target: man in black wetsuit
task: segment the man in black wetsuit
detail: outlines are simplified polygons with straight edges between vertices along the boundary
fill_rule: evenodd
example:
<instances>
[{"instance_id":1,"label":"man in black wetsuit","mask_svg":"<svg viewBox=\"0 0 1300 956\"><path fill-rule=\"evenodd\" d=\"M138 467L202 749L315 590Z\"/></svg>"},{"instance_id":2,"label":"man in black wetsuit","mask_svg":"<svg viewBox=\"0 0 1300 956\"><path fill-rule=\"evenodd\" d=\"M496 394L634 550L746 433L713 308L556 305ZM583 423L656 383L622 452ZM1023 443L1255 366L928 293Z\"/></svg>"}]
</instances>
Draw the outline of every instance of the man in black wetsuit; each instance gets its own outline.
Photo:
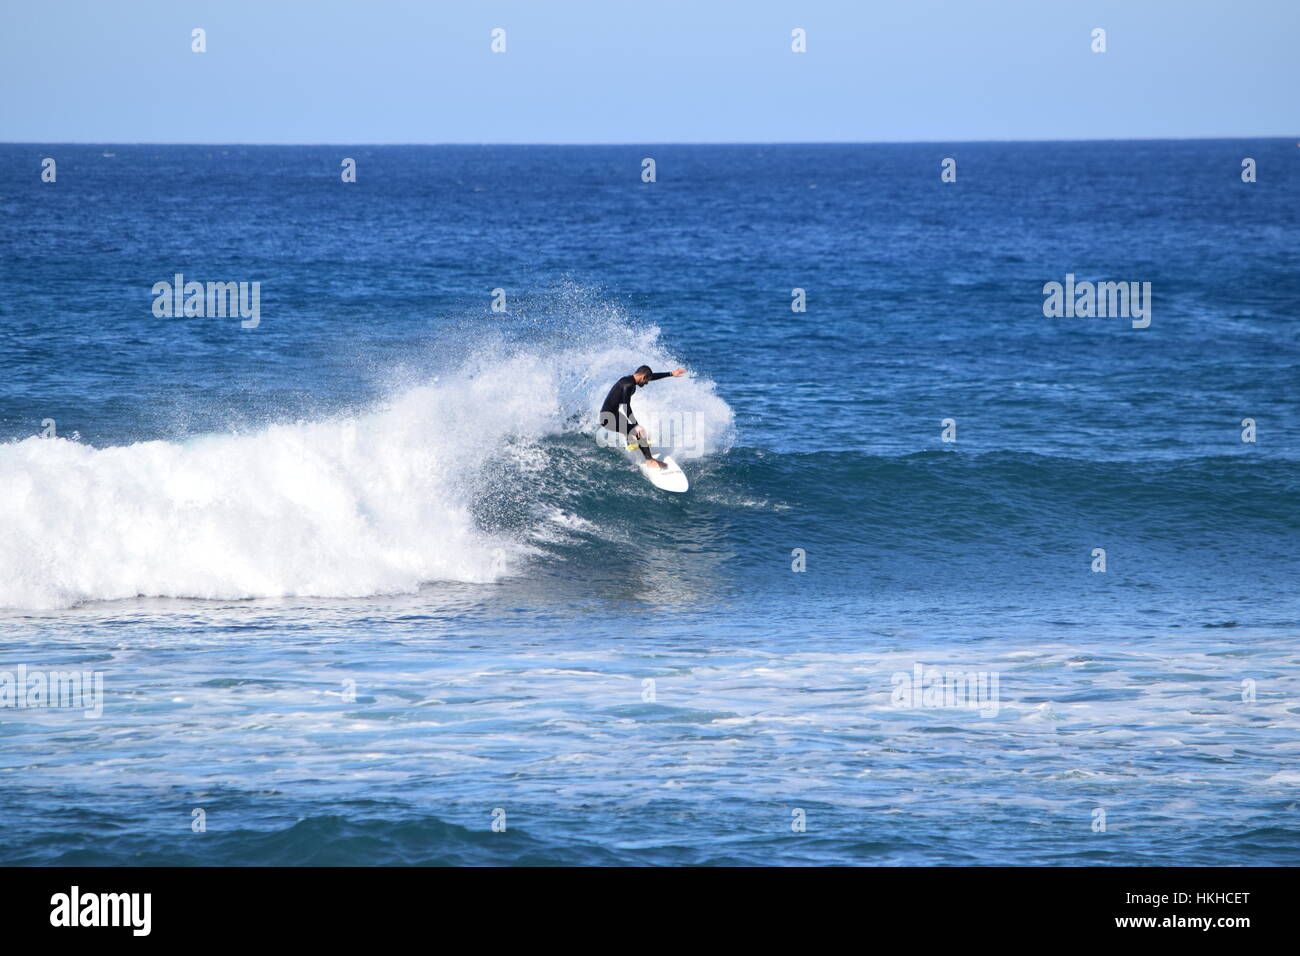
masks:
<instances>
[{"instance_id":1,"label":"man in black wetsuit","mask_svg":"<svg viewBox=\"0 0 1300 956\"><path fill-rule=\"evenodd\" d=\"M666 467L652 456L645 429L637 423L631 409L631 399L637 388L652 381L668 377L678 377L687 373L683 367L671 372L653 372L648 366L642 365L633 374L619 379L610 390L602 406L600 415L601 425L610 431L619 433L629 449L639 447L650 467Z\"/></svg>"}]
</instances>

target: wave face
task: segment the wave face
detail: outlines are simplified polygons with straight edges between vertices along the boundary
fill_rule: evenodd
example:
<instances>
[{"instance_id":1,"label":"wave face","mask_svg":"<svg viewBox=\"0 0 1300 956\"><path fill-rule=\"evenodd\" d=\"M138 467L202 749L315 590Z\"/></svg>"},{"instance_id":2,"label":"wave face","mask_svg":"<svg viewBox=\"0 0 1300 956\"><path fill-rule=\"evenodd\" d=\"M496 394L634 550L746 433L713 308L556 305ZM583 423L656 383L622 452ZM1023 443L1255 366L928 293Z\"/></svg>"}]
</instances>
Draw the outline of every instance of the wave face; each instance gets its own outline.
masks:
<instances>
[{"instance_id":1,"label":"wave face","mask_svg":"<svg viewBox=\"0 0 1300 956\"><path fill-rule=\"evenodd\" d=\"M422 384L394 386L391 398L374 409L309 421L273 424L245 432L99 448L63 438L32 438L0 445L0 527L0 607L56 609L87 601L150 596L228 599L292 596L344 597L409 592L431 581L490 582L515 572L532 550L529 508L545 476L549 446L557 436L592 430L603 395L615 379L643 363L669 369L678 364L658 341L658 329L632 329L613 314L581 325L550 324L527 345L481 334L456 368ZM687 377L651 386L636 399L642 415L657 413L699 424L692 442L706 456L728 447L733 413L708 380ZM505 502L510 504L512 522L492 520Z\"/></svg>"}]
</instances>

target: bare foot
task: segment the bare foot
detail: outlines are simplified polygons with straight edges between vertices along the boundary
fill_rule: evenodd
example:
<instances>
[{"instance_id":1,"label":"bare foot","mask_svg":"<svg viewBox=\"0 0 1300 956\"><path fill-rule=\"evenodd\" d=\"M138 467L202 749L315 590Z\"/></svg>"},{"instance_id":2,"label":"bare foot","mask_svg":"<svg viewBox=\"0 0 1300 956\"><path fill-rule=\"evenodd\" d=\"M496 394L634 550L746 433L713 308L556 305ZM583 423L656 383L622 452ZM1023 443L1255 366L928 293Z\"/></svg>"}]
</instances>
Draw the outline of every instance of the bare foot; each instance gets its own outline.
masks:
<instances>
[{"instance_id":1,"label":"bare foot","mask_svg":"<svg viewBox=\"0 0 1300 956\"><path fill-rule=\"evenodd\" d=\"M645 462L646 466L650 467L661 468L667 467L661 462L657 460L653 459L647 459Z\"/></svg>"}]
</instances>

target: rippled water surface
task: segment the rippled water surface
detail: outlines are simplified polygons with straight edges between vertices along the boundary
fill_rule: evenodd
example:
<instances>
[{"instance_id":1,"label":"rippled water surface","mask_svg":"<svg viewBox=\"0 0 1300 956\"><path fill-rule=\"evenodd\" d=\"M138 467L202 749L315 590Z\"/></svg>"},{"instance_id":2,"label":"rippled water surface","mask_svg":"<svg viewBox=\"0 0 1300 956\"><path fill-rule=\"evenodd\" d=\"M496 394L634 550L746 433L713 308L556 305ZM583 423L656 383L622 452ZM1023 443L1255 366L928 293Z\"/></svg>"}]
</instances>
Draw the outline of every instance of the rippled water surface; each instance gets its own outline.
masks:
<instances>
[{"instance_id":1,"label":"rippled water surface","mask_svg":"<svg viewBox=\"0 0 1300 956\"><path fill-rule=\"evenodd\" d=\"M638 147L373 148L358 155L368 175L344 189L331 148L65 147L56 191L27 174L42 147L0 147L0 452L0 674L92 671L103 681L97 707L0 707L0 862L119 864L569 863L1282 865L1300 863L1300 664L1297 271L1300 181L1290 142L1211 142L661 148L658 184L638 182ZM589 435L606 388L641 363L691 374L648 386L637 407L678 424L677 454L693 485L687 496L661 495ZM1153 323L1043 317L1042 285L1066 276L1153 282ZM180 272L199 280L262 280L262 323L153 316L151 286ZM995 695L973 703L909 691L917 671L968 674ZM1242 154L1279 171L1246 190L1236 174ZM962 182L941 187L932 169L947 154L960 158ZM807 289L809 312L790 312L792 288ZM489 311L496 287L507 289L509 312Z\"/></svg>"}]
</instances>

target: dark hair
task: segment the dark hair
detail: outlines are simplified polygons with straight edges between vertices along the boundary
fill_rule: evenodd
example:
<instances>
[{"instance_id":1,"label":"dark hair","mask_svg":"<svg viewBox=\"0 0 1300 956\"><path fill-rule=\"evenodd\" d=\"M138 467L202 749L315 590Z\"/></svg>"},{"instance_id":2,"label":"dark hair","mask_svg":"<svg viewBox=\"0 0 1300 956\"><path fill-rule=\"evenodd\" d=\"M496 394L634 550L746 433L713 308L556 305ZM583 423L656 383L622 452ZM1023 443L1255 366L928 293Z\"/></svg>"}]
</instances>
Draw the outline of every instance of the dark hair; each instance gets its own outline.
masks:
<instances>
[{"instance_id":1,"label":"dark hair","mask_svg":"<svg viewBox=\"0 0 1300 956\"><path fill-rule=\"evenodd\" d=\"M649 375L653 374L652 369L646 365L642 365L634 371L634 375L644 374L648 376Z\"/></svg>"}]
</instances>

